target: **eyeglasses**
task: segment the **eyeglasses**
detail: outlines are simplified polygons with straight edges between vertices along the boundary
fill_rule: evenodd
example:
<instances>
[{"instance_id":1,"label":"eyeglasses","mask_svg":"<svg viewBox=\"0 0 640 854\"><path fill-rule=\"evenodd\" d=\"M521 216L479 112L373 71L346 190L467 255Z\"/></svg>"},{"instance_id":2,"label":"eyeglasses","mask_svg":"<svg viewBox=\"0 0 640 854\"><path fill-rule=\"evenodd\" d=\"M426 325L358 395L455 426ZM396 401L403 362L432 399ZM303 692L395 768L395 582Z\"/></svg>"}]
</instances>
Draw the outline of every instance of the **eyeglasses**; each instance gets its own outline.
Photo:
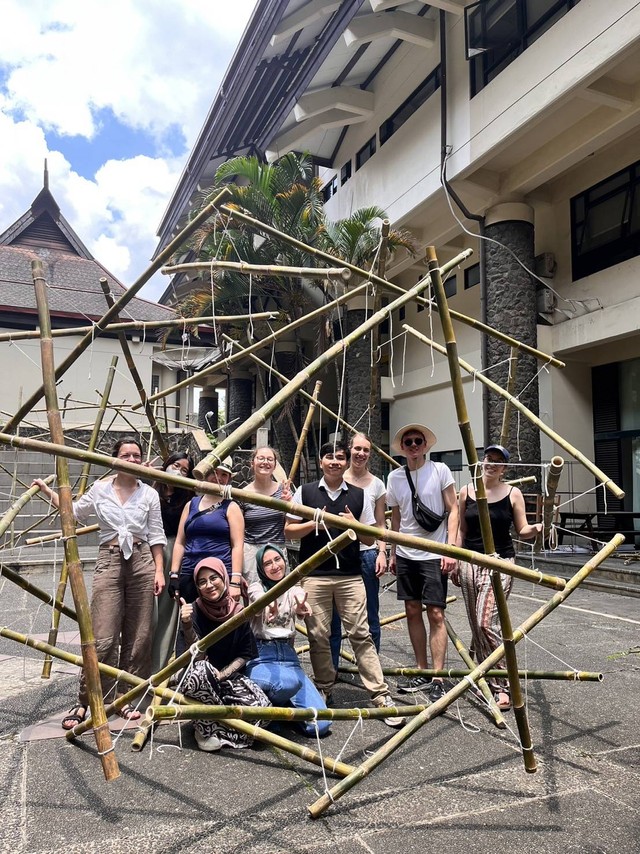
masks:
<instances>
[{"instance_id":1,"label":"eyeglasses","mask_svg":"<svg viewBox=\"0 0 640 854\"><path fill-rule=\"evenodd\" d=\"M413 438L409 438L403 439L403 446L410 447L414 445L419 448L425 441L423 437L419 437Z\"/></svg>"},{"instance_id":2,"label":"eyeglasses","mask_svg":"<svg viewBox=\"0 0 640 854\"><path fill-rule=\"evenodd\" d=\"M223 580L218 576L214 575L207 578L198 579L195 585L199 588L203 588L207 586L211 586L215 585L219 581Z\"/></svg>"},{"instance_id":3,"label":"eyeglasses","mask_svg":"<svg viewBox=\"0 0 640 854\"><path fill-rule=\"evenodd\" d=\"M275 464L276 460L273 458L269 458L261 456L258 456L254 458L256 462L262 463L266 463Z\"/></svg>"},{"instance_id":4,"label":"eyeglasses","mask_svg":"<svg viewBox=\"0 0 640 854\"><path fill-rule=\"evenodd\" d=\"M120 454L118 455L118 459L130 459L134 460L141 461L142 458L140 454L134 453L123 453L125 454Z\"/></svg>"}]
</instances>

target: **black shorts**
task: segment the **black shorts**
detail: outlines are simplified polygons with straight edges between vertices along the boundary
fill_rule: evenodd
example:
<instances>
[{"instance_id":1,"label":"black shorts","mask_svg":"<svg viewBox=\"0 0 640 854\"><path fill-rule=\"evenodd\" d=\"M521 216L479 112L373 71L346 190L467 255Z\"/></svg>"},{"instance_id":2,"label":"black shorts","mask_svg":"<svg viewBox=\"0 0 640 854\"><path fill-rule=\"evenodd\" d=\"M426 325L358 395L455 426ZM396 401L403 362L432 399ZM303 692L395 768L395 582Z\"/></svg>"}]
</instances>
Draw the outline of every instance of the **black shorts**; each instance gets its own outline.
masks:
<instances>
[{"instance_id":1,"label":"black shorts","mask_svg":"<svg viewBox=\"0 0 640 854\"><path fill-rule=\"evenodd\" d=\"M396 563L396 574L397 580L396 587L398 600L405 601L420 601L424 604L446 608L448 576L442 572L440 558L433 560L413 560L398 556Z\"/></svg>"}]
</instances>

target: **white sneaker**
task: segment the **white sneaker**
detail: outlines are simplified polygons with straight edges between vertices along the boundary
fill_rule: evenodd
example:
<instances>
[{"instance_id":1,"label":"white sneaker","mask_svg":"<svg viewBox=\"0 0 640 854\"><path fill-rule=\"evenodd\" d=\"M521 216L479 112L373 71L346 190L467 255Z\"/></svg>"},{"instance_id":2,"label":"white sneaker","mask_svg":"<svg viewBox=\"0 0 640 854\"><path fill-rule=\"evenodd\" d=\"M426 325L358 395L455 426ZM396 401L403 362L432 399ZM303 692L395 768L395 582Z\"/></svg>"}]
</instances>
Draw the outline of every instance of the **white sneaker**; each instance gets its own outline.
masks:
<instances>
[{"instance_id":1,"label":"white sneaker","mask_svg":"<svg viewBox=\"0 0 640 854\"><path fill-rule=\"evenodd\" d=\"M396 704L389 693L376 699L374 703L377 708L394 708ZM390 716L383 719L385 724L393 728L399 728L405 725L405 718L400 716Z\"/></svg>"},{"instance_id":2,"label":"white sneaker","mask_svg":"<svg viewBox=\"0 0 640 854\"><path fill-rule=\"evenodd\" d=\"M199 749L208 752L213 752L218 751L222 748L222 744L220 740L216 735L212 735L209 737L205 737L197 728L195 731L195 739Z\"/></svg>"}]
</instances>

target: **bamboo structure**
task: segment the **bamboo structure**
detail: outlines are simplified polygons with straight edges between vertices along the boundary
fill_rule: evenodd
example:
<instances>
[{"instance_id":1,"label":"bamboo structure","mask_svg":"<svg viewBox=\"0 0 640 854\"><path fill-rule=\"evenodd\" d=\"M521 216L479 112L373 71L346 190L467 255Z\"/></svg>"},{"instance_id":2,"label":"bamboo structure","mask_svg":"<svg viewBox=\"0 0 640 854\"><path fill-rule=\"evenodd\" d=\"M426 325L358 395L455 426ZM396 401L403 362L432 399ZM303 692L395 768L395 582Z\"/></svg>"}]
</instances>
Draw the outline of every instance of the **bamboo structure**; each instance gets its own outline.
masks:
<instances>
[{"instance_id":1,"label":"bamboo structure","mask_svg":"<svg viewBox=\"0 0 640 854\"><path fill-rule=\"evenodd\" d=\"M351 774L342 780L308 808L311 818L318 818L334 803L368 775L399 748L419 729L430 720L442 713L449 705L465 693L480 677L485 675L504 655L504 645L501 645L469 674L468 678L458 683L440 699L431 705L423 712L415 716L400 730L391 737L380 749L370 756ZM565 589L557 592L543 605L514 630L514 643L518 643L524 638L547 616L568 598L597 567L624 542L624 536L617 534L567 582Z\"/></svg>"},{"instance_id":2,"label":"bamboo structure","mask_svg":"<svg viewBox=\"0 0 640 854\"><path fill-rule=\"evenodd\" d=\"M537 477L533 475L531 476L526 476L518 478L503 481L508 485L515 486L520 486L524 484L533 483L537 482Z\"/></svg>"},{"instance_id":3,"label":"bamboo structure","mask_svg":"<svg viewBox=\"0 0 640 854\"><path fill-rule=\"evenodd\" d=\"M544 543L548 542L551 527L555 508L555 500L557 489L564 465L564 459L559 456L554 456L551 460L547 474L546 487L542 503L542 523L543 527L542 531L536 538L534 546L534 553L539 553Z\"/></svg>"},{"instance_id":4,"label":"bamboo structure","mask_svg":"<svg viewBox=\"0 0 640 854\"><path fill-rule=\"evenodd\" d=\"M334 263L336 258L328 253L304 243L260 221L241 210L223 204L220 209L234 219L238 219L252 226L258 230L276 237L283 242L293 246L314 257L320 258L330 263ZM450 309L451 318L491 336L554 367L562 368L566 366L564 362L517 340L475 319ZM403 288L389 281L344 260L343 265L355 274L368 282L381 286L386 290L400 294L407 293ZM416 301L423 306L432 305L435 309L435 303L431 300L417 296ZM443 273L458 265L458 261L453 267L448 264L442 268Z\"/></svg>"},{"instance_id":5,"label":"bamboo structure","mask_svg":"<svg viewBox=\"0 0 640 854\"><path fill-rule=\"evenodd\" d=\"M227 437L203 460L194 467L193 474L196 479L204 479L236 447L241 445L252 434L278 409L321 369L328 364L356 341L380 323L394 311L409 302L429 285L430 278L428 274L418 282L415 286L374 314L356 329L334 344L302 370L268 401L252 413L250 417ZM471 254L471 250L465 250L443 268L455 267Z\"/></svg>"},{"instance_id":6,"label":"bamboo structure","mask_svg":"<svg viewBox=\"0 0 640 854\"><path fill-rule=\"evenodd\" d=\"M258 721L262 720L291 722L316 720L343 721L356 721L362 719L381 720L394 716L414 716L428 708L425 704L375 708L322 709L281 707L256 707L232 705L228 706L217 706L195 703L184 705L160 706L154 705L147 709L146 717L149 722L166 720L170 721L189 720L225 720L234 719L250 721Z\"/></svg>"},{"instance_id":7,"label":"bamboo structure","mask_svg":"<svg viewBox=\"0 0 640 854\"><path fill-rule=\"evenodd\" d=\"M577 682L603 682L604 676L602 672L580 671L569 670L565 671L554 671L522 669L518 671L520 679L535 680L566 681ZM405 667L383 667L382 671L384 676L414 676L439 677L445 679L466 679L477 667L473 662L470 668L449 668L440 670L431 668L424 669ZM504 676L504 669L492 668L483 673L483 677L495 677L500 678ZM339 671L347 673L358 673L357 668L349 665L342 665Z\"/></svg>"},{"instance_id":8,"label":"bamboo structure","mask_svg":"<svg viewBox=\"0 0 640 854\"><path fill-rule=\"evenodd\" d=\"M109 781L117 778L120 772L113 748L104 708L95 642L92 625L89 602L83 578L77 543L74 536L75 526L67 460L61 456L56 458L56 470L59 493L59 510L62 530L65 536L64 544L65 558L78 618L89 705L94 723L94 734L105 777ZM40 342L44 392L47 405L47 414L52 441L64 445L64 437L58 405L54 364L53 340L50 336L51 325L42 262L32 260L32 270L41 336Z\"/></svg>"},{"instance_id":9,"label":"bamboo structure","mask_svg":"<svg viewBox=\"0 0 640 854\"><path fill-rule=\"evenodd\" d=\"M309 406L296 448L291 468L288 475L288 479L289 483L293 483L297 473L307 436L313 417L319 394L322 387L322 381L318 380L315 385L312 395L312 401Z\"/></svg>"},{"instance_id":10,"label":"bamboo structure","mask_svg":"<svg viewBox=\"0 0 640 854\"><path fill-rule=\"evenodd\" d=\"M20 511L36 494L40 492L40 487L36 485L30 487L20 496L15 500L0 520L0 537L4 535ZM55 480L55 475L50 475L45 479L45 483L50 484Z\"/></svg>"},{"instance_id":11,"label":"bamboo structure","mask_svg":"<svg viewBox=\"0 0 640 854\"><path fill-rule=\"evenodd\" d=\"M533 413L516 398L511 398L511 405L518 410L571 456L579 462L599 480L617 498L624 498L625 493L617 484L583 454ZM462 359L458 359L459 364L462 368L503 398L508 394L498 385L476 370L473 366ZM407 324L403 324L403 329L440 353L447 354L445 349Z\"/></svg>"},{"instance_id":12,"label":"bamboo structure","mask_svg":"<svg viewBox=\"0 0 640 854\"><path fill-rule=\"evenodd\" d=\"M481 693L487 704L488 710L497 728L502 729L506 728L506 721L493 696L493 694L487 683L485 677L480 677L475 685ZM471 654L453 628L449 620L445 619L445 625L448 636L463 661L471 671L475 667ZM502 677L504 671L498 671Z\"/></svg>"},{"instance_id":13,"label":"bamboo structure","mask_svg":"<svg viewBox=\"0 0 640 854\"><path fill-rule=\"evenodd\" d=\"M33 538L29 538L24 541L27 546L60 540L64 537L62 531L56 531L48 534ZM76 529L76 537L84 535L98 531L100 527L99 524L93 524L88 526L84 526Z\"/></svg>"},{"instance_id":14,"label":"bamboo structure","mask_svg":"<svg viewBox=\"0 0 640 854\"><path fill-rule=\"evenodd\" d=\"M503 418L499 442L503 447L509 444L510 421L512 406L511 401L514 396L516 386L518 362L518 350L512 346L510 351L509 364L509 371L506 391L509 396L505 400L503 412Z\"/></svg>"},{"instance_id":15,"label":"bamboo structure","mask_svg":"<svg viewBox=\"0 0 640 854\"><path fill-rule=\"evenodd\" d=\"M55 381L59 380L66 372L91 345L96 337L100 335L121 310L125 308L147 282L182 245L193 232L217 210L217 205L230 191L225 187L209 204L204 207L165 248L141 275L118 299L114 304L80 341L55 370ZM45 395L44 383L21 405L17 411L1 429L2 432L11 433L22 420Z\"/></svg>"},{"instance_id":16,"label":"bamboo structure","mask_svg":"<svg viewBox=\"0 0 640 854\"><path fill-rule=\"evenodd\" d=\"M466 405L458 355L457 344L434 246L427 248L427 259L446 345L447 356L458 422L475 490L477 507L484 550L488 554L495 554L494 540L484 483L479 468L476 447ZM500 575L494 571L490 576L500 623L514 714L518 728L526 772L534 773L537 768L525 704L518 677L518 668L510 616Z\"/></svg>"},{"instance_id":17,"label":"bamboo structure","mask_svg":"<svg viewBox=\"0 0 640 854\"><path fill-rule=\"evenodd\" d=\"M78 620L75 610L65 605L63 601L54 597L50 594L28 581L22 576L4 564L0 562L0 576L4 577L31 595L74 620Z\"/></svg>"},{"instance_id":18,"label":"bamboo structure","mask_svg":"<svg viewBox=\"0 0 640 854\"><path fill-rule=\"evenodd\" d=\"M369 412L373 412L379 404L380 398L380 373L378 352L380 341L380 329L377 325L371 332L371 347L372 359L369 402ZM379 279L386 279L386 264L388 249L388 241L390 230L390 223L389 219L383 219L381 227L381 242L379 247L376 273ZM379 285L374 288L373 305L373 312L376 313L381 307L381 289Z\"/></svg>"},{"instance_id":19,"label":"bamboo structure","mask_svg":"<svg viewBox=\"0 0 640 854\"><path fill-rule=\"evenodd\" d=\"M125 332L118 332L117 337L130 374L145 412L156 445L163 460L168 457L169 451L164 437L158 426L154 409L148 401L147 395L141 378L131 352ZM109 309L113 308L115 301L110 291L107 278L100 278L100 284ZM151 441L148 446L151 448Z\"/></svg>"},{"instance_id":20,"label":"bamboo structure","mask_svg":"<svg viewBox=\"0 0 640 854\"><path fill-rule=\"evenodd\" d=\"M219 259L213 259L205 262L192 262L173 265L162 268L161 273L168 275L201 271L226 270L248 275L287 276L302 277L308 279L319 279L340 278L347 283L351 277L351 271L345 267L321 268L315 268L271 265L261 265L244 262L237 262Z\"/></svg>"}]
</instances>

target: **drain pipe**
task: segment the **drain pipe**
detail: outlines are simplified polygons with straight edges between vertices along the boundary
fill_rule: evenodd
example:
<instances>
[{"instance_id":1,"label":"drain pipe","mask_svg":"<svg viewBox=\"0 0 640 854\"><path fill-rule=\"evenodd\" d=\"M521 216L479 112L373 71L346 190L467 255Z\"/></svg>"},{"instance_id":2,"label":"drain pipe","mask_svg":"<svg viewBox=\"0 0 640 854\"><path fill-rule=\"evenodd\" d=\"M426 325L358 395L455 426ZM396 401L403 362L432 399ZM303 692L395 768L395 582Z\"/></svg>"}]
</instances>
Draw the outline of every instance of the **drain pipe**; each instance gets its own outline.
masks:
<instances>
[{"instance_id":1,"label":"drain pipe","mask_svg":"<svg viewBox=\"0 0 640 854\"><path fill-rule=\"evenodd\" d=\"M480 291L481 319L483 323L487 324L486 275L485 244L483 239L485 231L485 220L484 216L472 213L465 205L449 182L446 176L446 160L448 152L447 133L448 101L447 70L446 17L446 13L442 8L439 13L440 74L441 102L441 156L440 160L441 176L441 181L446 192L455 203L465 218L478 223L480 239L479 243ZM483 424L483 446L487 446L493 439L489 434L489 389L483 385L482 398ZM481 332L481 366L484 371L487 366L487 336Z\"/></svg>"}]
</instances>

